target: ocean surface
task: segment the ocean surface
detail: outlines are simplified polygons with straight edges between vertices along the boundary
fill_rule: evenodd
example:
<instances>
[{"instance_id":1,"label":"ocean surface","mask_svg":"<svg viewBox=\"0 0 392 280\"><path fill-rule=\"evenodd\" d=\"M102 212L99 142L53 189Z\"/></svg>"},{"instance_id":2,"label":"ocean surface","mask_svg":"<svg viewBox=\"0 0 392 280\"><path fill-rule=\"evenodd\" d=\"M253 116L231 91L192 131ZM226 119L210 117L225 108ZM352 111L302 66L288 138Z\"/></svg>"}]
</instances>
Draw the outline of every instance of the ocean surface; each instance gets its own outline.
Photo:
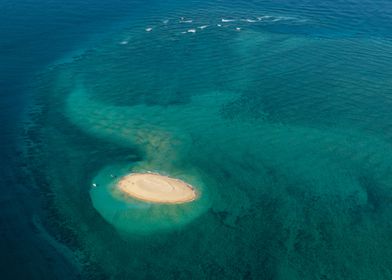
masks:
<instances>
[{"instance_id":1,"label":"ocean surface","mask_svg":"<svg viewBox=\"0 0 392 280\"><path fill-rule=\"evenodd\" d=\"M386 0L328 1L242 1L189 0L185 1L104 1L78 0L64 1L0 0L0 112L1 124L0 153L1 157L0 180L0 279L306 279L392 279L392 3ZM197 190L199 197L194 202L172 205L153 204L124 198L112 191L118 177L131 172L156 172L187 181Z\"/></svg>"}]
</instances>

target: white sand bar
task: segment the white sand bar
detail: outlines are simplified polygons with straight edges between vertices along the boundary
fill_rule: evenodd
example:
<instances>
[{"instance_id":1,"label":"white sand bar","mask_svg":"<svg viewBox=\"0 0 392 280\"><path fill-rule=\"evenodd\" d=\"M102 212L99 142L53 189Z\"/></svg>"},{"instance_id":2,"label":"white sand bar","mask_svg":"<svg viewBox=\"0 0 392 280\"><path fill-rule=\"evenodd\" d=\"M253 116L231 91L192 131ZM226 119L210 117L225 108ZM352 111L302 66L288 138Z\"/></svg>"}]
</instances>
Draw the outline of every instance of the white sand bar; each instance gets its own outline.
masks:
<instances>
[{"instance_id":1,"label":"white sand bar","mask_svg":"<svg viewBox=\"0 0 392 280\"><path fill-rule=\"evenodd\" d=\"M197 196L196 192L192 186L178 179L153 173L132 173L125 176L120 179L117 185L120 191L121 191L125 194L140 200L151 202L160 203L175 204L189 202L195 200Z\"/></svg>"}]
</instances>

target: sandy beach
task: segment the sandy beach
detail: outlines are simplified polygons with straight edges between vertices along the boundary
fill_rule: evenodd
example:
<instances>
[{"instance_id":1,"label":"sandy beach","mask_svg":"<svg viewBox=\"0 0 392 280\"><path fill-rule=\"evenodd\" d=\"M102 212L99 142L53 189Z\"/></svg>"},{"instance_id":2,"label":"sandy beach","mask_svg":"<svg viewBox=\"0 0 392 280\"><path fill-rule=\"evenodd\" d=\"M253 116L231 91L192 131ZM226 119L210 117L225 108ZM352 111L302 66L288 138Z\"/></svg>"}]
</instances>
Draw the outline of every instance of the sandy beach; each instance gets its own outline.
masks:
<instances>
[{"instance_id":1,"label":"sandy beach","mask_svg":"<svg viewBox=\"0 0 392 280\"><path fill-rule=\"evenodd\" d=\"M127 195L140 200L157 203L176 204L189 202L195 200L197 196L196 192L192 186L178 179L153 173L132 173L125 176L120 179L117 185L120 191Z\"/></svg>"}]
</instances>

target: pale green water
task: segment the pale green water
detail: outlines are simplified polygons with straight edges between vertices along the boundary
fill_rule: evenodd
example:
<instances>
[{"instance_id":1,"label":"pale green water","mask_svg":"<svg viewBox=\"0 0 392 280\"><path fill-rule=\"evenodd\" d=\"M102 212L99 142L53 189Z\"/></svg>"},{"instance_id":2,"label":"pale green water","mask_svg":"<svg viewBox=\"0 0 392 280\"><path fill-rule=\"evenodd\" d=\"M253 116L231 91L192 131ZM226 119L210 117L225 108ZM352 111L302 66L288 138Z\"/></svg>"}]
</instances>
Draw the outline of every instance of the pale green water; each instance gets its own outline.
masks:
<instances>
[{"instance_id":1,"label":"pale green water","mask_svg":"<svg viewBox=\"0 0 392 280\"><path fill-rule=\"evenodd\" d=\"M40 122L42 145L38 159L44 167L44 173L53 195L53 207L57 211L63 236L72 233L79 253L90 265L91 275L109 275L119 279L247 279L387 279L391 277L392 156L388 86L392 63L390 56L392 46L388 40L369 38L325 38L295 34L275 33L259 28L229 24L220 27L201 16L199 22L210 26L195 33L181 33L190 28L172 19L167 23L154 21L119 32L103 42L95 49L69 64L58 66L42 76L40 93L43 111ZM138 201L123 201L110 192L115 177L130 171L154 171L182 179L192 184L201 194L199 199L191 203L178 205L154 205ZM150 33L143 30L150 26L154 27Z\"/></svg>"}]
</instances>

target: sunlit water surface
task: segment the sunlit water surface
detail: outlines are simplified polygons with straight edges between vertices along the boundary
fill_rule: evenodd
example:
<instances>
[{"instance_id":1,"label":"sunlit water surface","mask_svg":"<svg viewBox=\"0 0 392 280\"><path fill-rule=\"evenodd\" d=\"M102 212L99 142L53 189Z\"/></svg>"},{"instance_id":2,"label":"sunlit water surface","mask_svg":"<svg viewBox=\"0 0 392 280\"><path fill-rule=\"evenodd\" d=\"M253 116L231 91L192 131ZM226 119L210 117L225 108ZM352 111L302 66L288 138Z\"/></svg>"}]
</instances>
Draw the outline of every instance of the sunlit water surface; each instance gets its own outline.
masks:
<instances>
[{"instance_id":1,"label":"sunlit water surface","mask_svg":"<svg viewBox=\"0 0 392 280\"><path fill-rule=\"evenodd\" d=\"M388 27L391 11L386 2L377 3L378 11L368 11L373 2L354 3L294 4L252 4L236 1L232 4L192 2L176 7L153 8L142 17L125 21L120 28L110 31L89 50L72 59L62 60L46 69L39 77L33 89L36 102L31 108L33 124L28 128L40 134L29 149L29 163L47 187L50 215L47 224L80 258L85 276L121 279L390 279L392 275L392 146L391 105L392 46ZM194 202L175 205L160 205L117 197L112 190L117 178L128 172L156 172L179 178L192 184L201 195Z\"/></svg>"}]
</instances>

